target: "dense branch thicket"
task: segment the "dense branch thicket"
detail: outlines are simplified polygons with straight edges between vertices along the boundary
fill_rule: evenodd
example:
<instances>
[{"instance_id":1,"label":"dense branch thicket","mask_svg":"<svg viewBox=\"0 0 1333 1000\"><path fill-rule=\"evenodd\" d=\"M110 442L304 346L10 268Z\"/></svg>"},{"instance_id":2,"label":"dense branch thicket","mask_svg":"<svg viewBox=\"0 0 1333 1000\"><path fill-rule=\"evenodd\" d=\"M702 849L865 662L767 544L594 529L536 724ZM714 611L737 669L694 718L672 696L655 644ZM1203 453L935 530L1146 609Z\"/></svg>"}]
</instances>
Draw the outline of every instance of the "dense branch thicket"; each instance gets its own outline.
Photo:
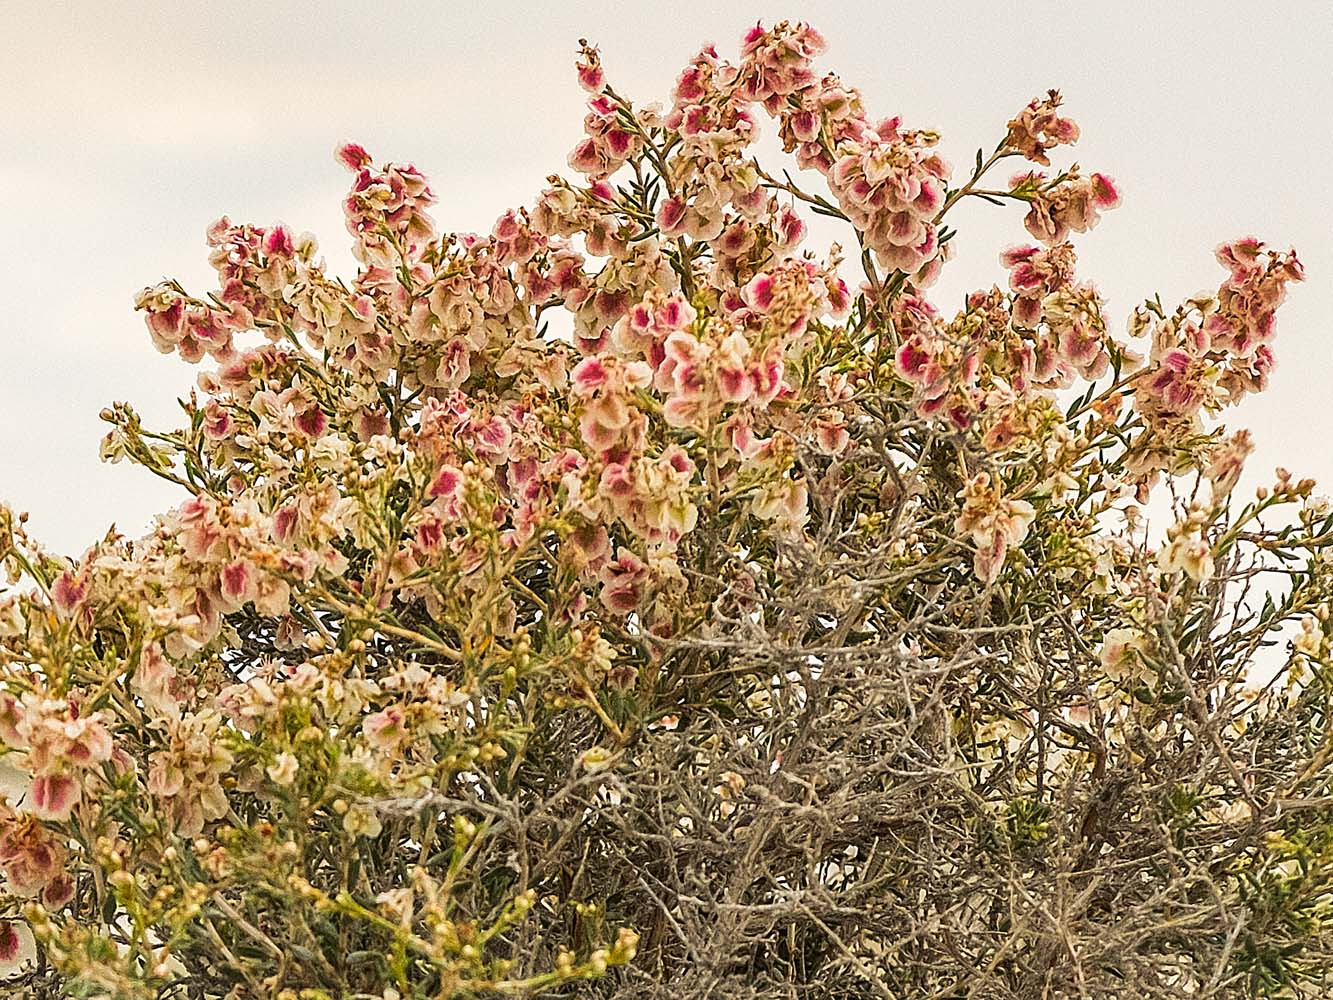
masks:
<instances>
[{"instance_id":1,"label":"dense branch thicket","mask_svg":"<svg viewBox=\"0 0 1333 1000\"><path fill-rule=\"evenodd\" d=\"M812 67L823 42L807 25L751 30L734 65L705 48L679 76L670 110L633 104L607 84L597 51L584 45L577 74L590 95L585 137L530 210L505 213L488 236L436 234L426 178L346 144L337 156L356 178L344 207L361 269L347 282L325 273L312 237L221 220L207 231L219 288L199 296L168 280L138 297L156 347L205 366L179 431L154 433L118 403L102 450L180 485L185 494L144 539L110 534L72 561L44 552L6 511L0 548L11 581L0 608L0 742L18 789L0 810L0 947L11 997L444 998L501 994L756 1000L1323 997L1333 965L1329 506L1284 472L1252 498L1233 496L1251 441L1215 424L1220 410L1265 387L1277 310L1300 261L1248 237L1220 246L1221 286L1171 309L1151 298L1130 317L1130 339L1113 335L1095 286L1078 277L1072 243L1120 200L1112 179L1048 159L1079 136L1055 92L1031 101L961 179L935 151L936 134L870 118L857 91ZM927 297L955 237L945 217L966 197L1017 208L1033 241L1002 250L1003 280L947 317ZM845 224L847 247L822 258L802 250L807 212ZM772 121L797 170L770 172L751 158L760 120ZM1153 533L1141 504L1171 526Z\"/></svg>"}]
</instances>

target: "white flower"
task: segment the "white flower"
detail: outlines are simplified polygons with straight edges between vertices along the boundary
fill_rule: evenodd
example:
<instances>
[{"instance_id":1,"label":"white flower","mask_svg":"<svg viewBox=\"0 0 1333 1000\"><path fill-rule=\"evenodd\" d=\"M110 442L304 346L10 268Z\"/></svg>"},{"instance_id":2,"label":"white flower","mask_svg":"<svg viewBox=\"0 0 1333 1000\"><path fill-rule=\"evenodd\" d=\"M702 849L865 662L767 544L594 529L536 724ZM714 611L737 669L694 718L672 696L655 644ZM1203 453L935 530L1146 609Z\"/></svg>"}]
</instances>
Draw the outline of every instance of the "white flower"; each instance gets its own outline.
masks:
<instances>
[{"instance_id":1,"label":"white flower","mask_svg":"<svg viewBox=\"0 0 1333 1000\"><path fill-rule=\"evenodd\" d=\"M283 752L277 756L275 763L269 766L266 770L267 775L274 783L284 787L293 784L299 765L297 758L289 752Z\"/></svg>"},{"instance_id":2,"label":"white flower","mask_svg":"<svg viewBox=\"0 0 1333 1000\"><path fill-rule=\"evenodd\" d=\"M350 806L343 820L343 828L350 836L373 838L378 836L382 829L382 825L377 815L369 807L358 803Z\"/></svg>"}]
</instances>

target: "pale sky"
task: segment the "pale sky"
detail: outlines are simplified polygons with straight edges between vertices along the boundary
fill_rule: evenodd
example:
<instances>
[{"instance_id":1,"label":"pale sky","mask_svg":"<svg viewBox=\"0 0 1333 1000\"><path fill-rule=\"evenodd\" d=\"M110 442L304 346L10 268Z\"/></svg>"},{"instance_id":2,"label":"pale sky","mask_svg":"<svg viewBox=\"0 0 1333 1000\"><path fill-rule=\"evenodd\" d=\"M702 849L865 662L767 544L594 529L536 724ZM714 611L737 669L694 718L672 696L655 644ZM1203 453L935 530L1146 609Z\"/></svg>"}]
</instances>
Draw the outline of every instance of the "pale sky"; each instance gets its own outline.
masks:
<instances>
[{"instance_id":1,"label":"pale sky","mask_svg":"<svg viewBox=\"0 0 1333 1000\"><path fill-rule=\"evenodd\" d=\"M1228 424L1251 426L1259 445L1249 476L1257 483L1281 463L1333 490L1333 359L1324 304L1333 299L1333 3L1308 2L933 3L458 3L141 3L4 1L0 6L0 259L6 298L0 326L0 497L31 514L31 529L57 551L77 554L113 522L132 535L183 495L137 468L99 463L100 408L114 400L131 400L150 426L174 427L198 369L155 353L131 299L140 287L174 275L195 292L213 289L202 233L217 216L314 232L330 265L351 272L339 202L349 178L331 156L339 140L358 140L379 160L412 161L432 178L441 228L486 231L504 208L529 203L580 137L584 98L571 70L578 37L600 44L610 83L637 102L668 101L675 74L706 39L733 59L743 30L756 20L805 19L824 32L830 47L821 64L861 90L870 113L941 131L943 152L963 175L977 146L993 147L1011 116L1031 97L1056 86L1083 132L1076 160L1117 178L1125 203L1078 243L1082 272L1099 283L1118 329L1136 301L1159 290L1168 304L1220 281L1212 247L1223 239L1249 234L1299 250L1309 274L1279 315L1277 370L1268 392L1229 414ZM966 290L1002 280L998 249L1025 239L1018 212L977 203L953 212L959 252L931 296L951 313Z\"/></svg>"}]
</instances>

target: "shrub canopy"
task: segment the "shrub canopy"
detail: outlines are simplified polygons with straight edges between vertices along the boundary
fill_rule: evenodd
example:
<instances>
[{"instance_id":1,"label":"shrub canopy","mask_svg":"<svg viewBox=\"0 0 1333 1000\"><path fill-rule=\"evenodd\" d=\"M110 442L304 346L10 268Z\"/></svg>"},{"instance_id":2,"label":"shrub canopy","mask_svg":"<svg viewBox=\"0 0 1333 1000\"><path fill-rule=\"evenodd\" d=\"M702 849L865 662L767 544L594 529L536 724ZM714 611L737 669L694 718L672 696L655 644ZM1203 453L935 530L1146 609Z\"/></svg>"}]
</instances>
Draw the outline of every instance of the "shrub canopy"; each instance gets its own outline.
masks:
<instances>
[{"instance_id":1,"label":"shrub canopy","mask_svg":"<svg viewBox=\"0 0 1333 1000\"><path fill-rule=\"evenodd\" d=\"M982 998L1319 996L1333 958L1328 505L1284 472L1252 498L1233 495L1251 440L1215 418L1268 380L1277 306L1302 272L1297 256L1244 237L1217 248L1221 284L1172 308L1149 298L1117 335L1094 285L1077 274L1075 245L1121 197L1111 178L1050 160L1080 135L1054 91L1030 102L962 172L939 157L936 133L873 117L856 89L814 67L824 43L811 27L786 23L747 32L735 63L706 47L681 71L668 109L620 96L585 43L576 70L589 95L584 137L530 209L505 212L487 236L437 232L427 178L347 144L336 155L354 178L344 206L359 269L348 281L326 273L313 236L219 220L206 233L219 287L203 294L166 280L137 296L155 347L202 366L179 430L155 433L116 403L102 451L180 485L184 497L138 540L110 533L75 560L47 553L4 511L0 549L11 582L0 605L0 742L22 787L0 811L0 949L15 997L444 998L502 993L621 997ZM1001 250L1000 282L946 313L928 295L957 238L948 213L969 197L1017 210L1030 241ZM794 173L755 162L752 146L763 122L777 131ZM804 248L811 213L845 225L844 247ZM1149 531L1147 504L1171 527Z\"/></svg>"}]
</instances>

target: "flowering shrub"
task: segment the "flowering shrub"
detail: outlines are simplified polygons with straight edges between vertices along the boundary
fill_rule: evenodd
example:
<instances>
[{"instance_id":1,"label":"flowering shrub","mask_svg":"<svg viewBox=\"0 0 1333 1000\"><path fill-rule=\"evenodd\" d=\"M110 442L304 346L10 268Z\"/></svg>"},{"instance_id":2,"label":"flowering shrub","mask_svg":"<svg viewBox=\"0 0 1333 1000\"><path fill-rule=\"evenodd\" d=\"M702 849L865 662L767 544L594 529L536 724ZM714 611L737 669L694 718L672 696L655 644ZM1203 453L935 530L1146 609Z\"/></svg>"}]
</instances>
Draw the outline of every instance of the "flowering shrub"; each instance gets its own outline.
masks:
<instances>
[{"instance_id":1,"label":"flowering shrub","mask_svg":"<svg viewBox=\"0 0 1333 1000\"><path fill-rule=\"evenodd\" d=\"M206 234L219 287L205 294L166 280L137 296L155 347L202 366L179 430L150 432L127 404L111 406L102 452L178 484L185 495L142 539L109 534L75 560L45 552L5 510L0 551L10 581L0 606L0 745L25 789L0 808L0 957L16 997L441 998L495 994L710 997L1315 997L1333 966L1333 766L1329 735L1333 514L1286 472L1250 500L1233 495L1251 440L1215 418L1268 381L1277 307L1302 272L1297 256L1246 237L1220 246L1221 285L1172 309L1151 298L1118 335L1072 244L1121 199L1112 178L1050 161L1080 134L1054 91L1019 110L994 148L960 175L938 154L936 133L872 117L858 91L815 66L824 42L811 27L786 23L748 31L734 63L706 47L681 71L668 110L621 97L586 43L576 72L589 97L583 138L529 209L504 212L488 235L439 233L428 179L349 143L336 152L353 181L344 208L360 270L347 281L326 273L313 237L221 219ZM1016 206L1030 242L999 250L997 280L950 315L928 297L955 238L947 213L967 197ZM845 223L849 251L805 249L809 213ZM750 150L767 122L802 173L770 172ZM1171 525L1150 531L1147 502Z\"/></svg>"}]
</instances>

